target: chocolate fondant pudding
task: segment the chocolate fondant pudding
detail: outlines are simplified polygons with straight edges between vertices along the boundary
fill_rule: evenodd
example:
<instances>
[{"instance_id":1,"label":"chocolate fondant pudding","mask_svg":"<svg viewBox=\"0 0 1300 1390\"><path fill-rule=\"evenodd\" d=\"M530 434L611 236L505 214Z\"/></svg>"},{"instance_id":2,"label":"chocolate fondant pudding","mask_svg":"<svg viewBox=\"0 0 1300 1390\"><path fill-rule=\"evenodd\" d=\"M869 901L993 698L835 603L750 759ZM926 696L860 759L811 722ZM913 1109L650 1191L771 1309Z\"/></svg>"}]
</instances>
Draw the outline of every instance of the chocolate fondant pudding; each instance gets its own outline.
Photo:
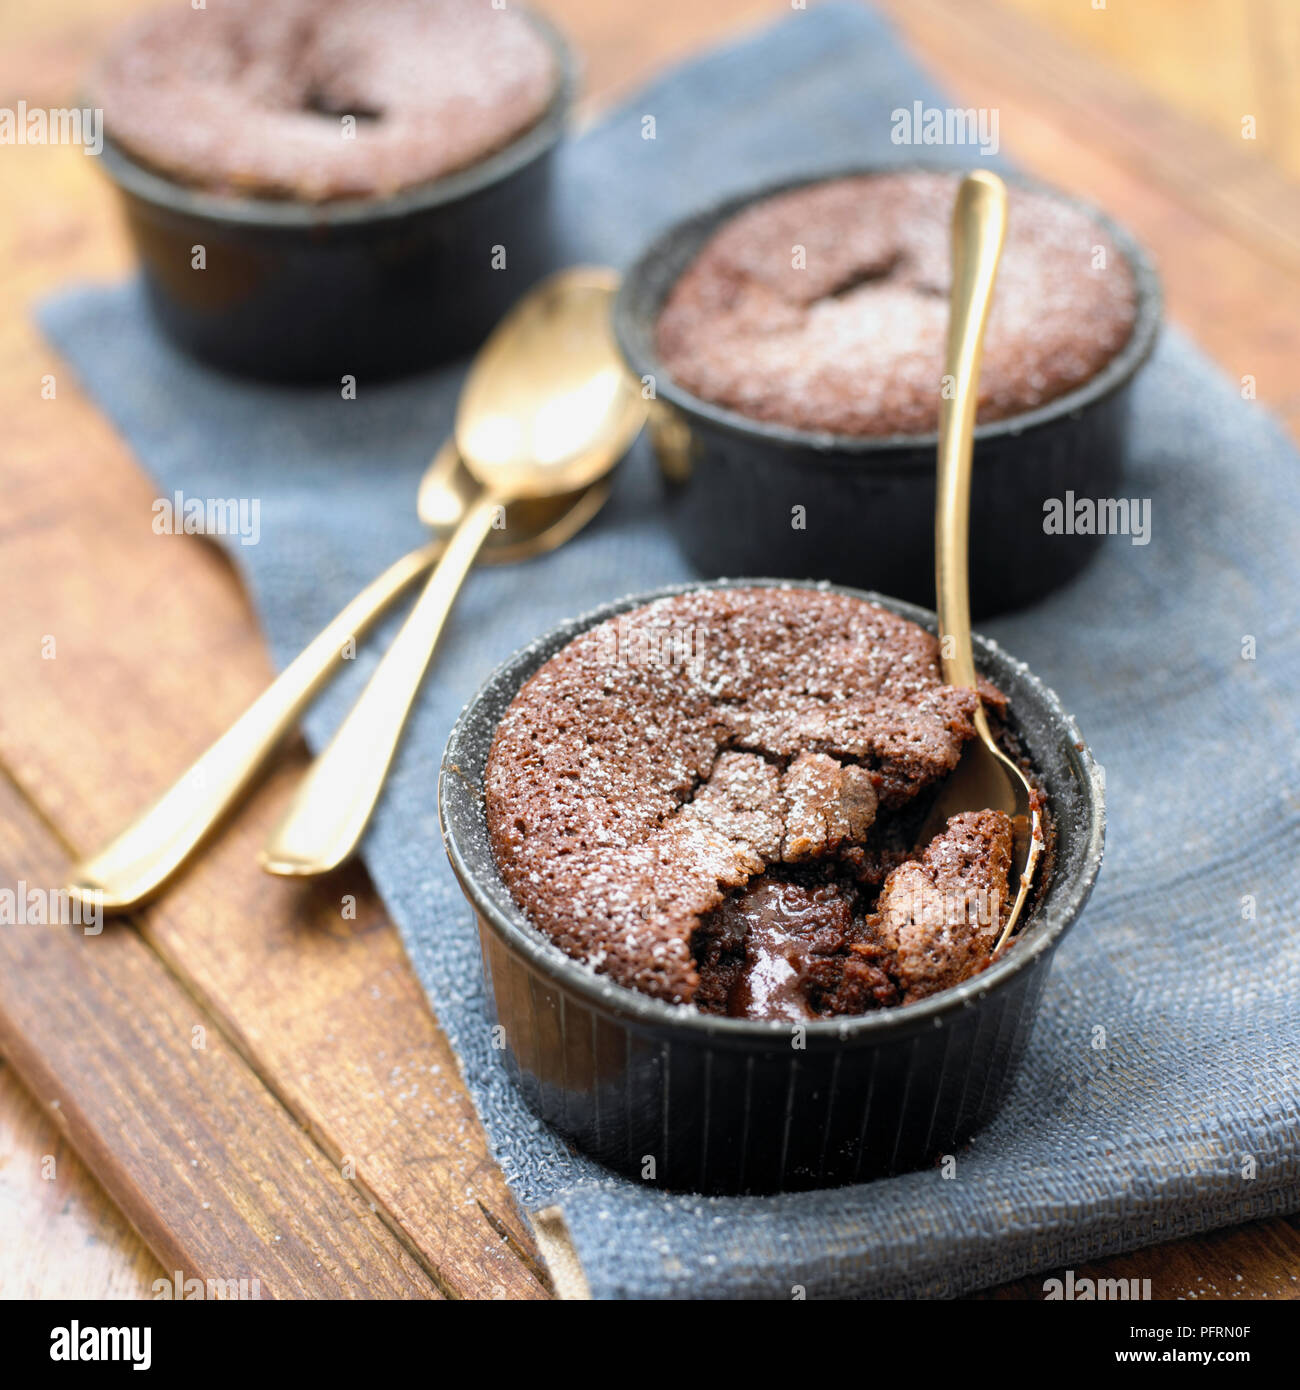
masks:
<instances>
[{"instance_id":1,"label":"chocolate fondant pudding","mask_svg":"<svg viewBox=\"0 0 1300 1390\"><path fill-rule=\"evenodd\" d=\"M1010 907L1011 821L999 810L959 814L927 844L916 843L934 788L955 766L973 727L976 694L943 684L935 639L920 627L860 598L807 588L708 589L673 596L602 623L575 638L524 684L499 723L486 770L487 823L504 883L532 922L569 954L632 989L711 1013L789 1021L862 1012L923 998L967 978L987 965ZM996 721L1005 713L1005 698L985 685L984 704Z\"/></svg>"},{"instance_id":2,"label":"chocolate fondant pudding","mask_svg":"<svg viewBox=\"0 0 1300 1390\"><path fill-rule=\"evenodd\" d=\"M126 28L92 79L92 101L103 109L106 133L133 156L175 180L214 191L314 200L384 195L466 168L507 144L540 119L560 78L550 47L536 27L517 11L457 0L210 0L199 10L187 4L152 13Z\"/></svg>"},{"instance_id":3,"label":"chocolate fondant pudding","mask_svg":"<svg viewBox=\"0 0 1300 1390\"><path fill-rule=\"evenodd\" d=\"M925 435L937 430L950 283L950 223L958 182L956 175L912 172L831 180L767 198L744 209L718 230L672 288L657 323L657 352L670 377L694 396L759 420L806 430L856 436ZM1047 192L1010 188L1008 228L984 350L977 420L985 422L1021 414L1087 383L1129 341L1138 300L1132 270L1106 230L1082 210Z\"/></svg>"}]
</instances>

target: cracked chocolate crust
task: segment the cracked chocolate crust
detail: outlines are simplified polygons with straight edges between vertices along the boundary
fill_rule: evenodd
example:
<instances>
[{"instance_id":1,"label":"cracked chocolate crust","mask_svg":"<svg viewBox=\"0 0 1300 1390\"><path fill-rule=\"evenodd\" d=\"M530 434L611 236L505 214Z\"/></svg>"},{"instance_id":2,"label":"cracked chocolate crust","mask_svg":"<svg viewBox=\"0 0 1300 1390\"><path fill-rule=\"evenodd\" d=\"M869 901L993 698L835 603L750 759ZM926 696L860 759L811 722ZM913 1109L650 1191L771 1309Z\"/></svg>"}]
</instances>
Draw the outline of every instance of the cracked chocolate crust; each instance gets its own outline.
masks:
<instances>
[{"instance_id":1,"label":"cracked chocolate crust","mask_svg":"<svg viewBox=\"0 0 1300 1390\"><path fill-rule=\"evenodd\" d=\"M577 637L525 683L498 725L486 770L487 823L496 860L515 901L564 951L623 984L671 1002L770 1018L794 1015L743 1001L735 992L748 968L732 969L748 935L726 913L754 914L743 900L751 884L761 893L759 931L817 939L809 986L798 993L803 1017L897 1003L971 963L967 958L925 963L902 915L903 889L890 909L890 873L908 861L922 795L952 770L973 730L974 693L943 684L935 639L918 626L856 597L801 588L700 590L670 597L605 622ZM979 841L996 878L1001 813L980 812L985 821L948 830L969 846ZM951 863L937 854L920 866L938 892L951 888ZM982 692L996 715L1006 704L996 689Z\"/></svg>"},{"instance_id":2,"label":"cracked chocolate crust","mask_svg":"<svg viewBox=\"0 0 1300 1390\"><path fill-rule=\"evenodd\" d=\"M390 194L470 166L508 143L540 119L560 79L550 47L533 25L514 10L449 0L209 0L202 10L177 4L128 24L90 78L91 101L103 109L106 133L137 159L177 181L217 192L314 201Z\"/></svg>"},{"instance_id":3,"label":"cracked chocolate crust","mask_svg":"<svg viewBox=\"0 0 1300 1390\"><path fill-rule=\"evenodd\" d=\"M955 175L911 172L830 180L761 200L726 222L681 276L666 300L656 328L657 353L670 376L693 395L761 421L852 436L924 435L937 430L950 279L950 222L958 181ZM1136 318L1137 294L1132 270L1106 230L1078 207L1048 192L1011 187L1007 236L984 346L977 419L985 423L1039 407L1092 379L1128 342Z\"/></svg>"}]
</instances>

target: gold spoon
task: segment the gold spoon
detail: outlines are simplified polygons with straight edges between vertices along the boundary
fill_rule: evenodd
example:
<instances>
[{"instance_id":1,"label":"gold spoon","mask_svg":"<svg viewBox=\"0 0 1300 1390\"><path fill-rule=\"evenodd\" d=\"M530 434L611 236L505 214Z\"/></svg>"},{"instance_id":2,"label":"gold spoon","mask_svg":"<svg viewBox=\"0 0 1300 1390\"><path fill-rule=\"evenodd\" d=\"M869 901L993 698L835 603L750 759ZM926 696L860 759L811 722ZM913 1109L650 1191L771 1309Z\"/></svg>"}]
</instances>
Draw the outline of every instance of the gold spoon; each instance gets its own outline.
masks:
<instances>
[{"instance_id":1,"label":"gold spoon","mask_svg":"<svg viewBox=\"0 0 1300 1390\"><path fill-rule=\"evenodd\" d=\"M940 403L935 545L937 606L941 662L947 684L978 689L972 642L969 597L968 552L973 436L984 335L1006 228L1007 200L1005 185L996 175L979 170L966 176L959 188L952 220L953 274L944 376L954 388ZM1000 809L1011 817L1015 833L1012 872L1019 878L1014 905L996 945L999 949L1010 936L1024 908L1044 841L1038 802L1024 773L995 742L981 703L973 715L978 737L969 743L954 773L943 785L922 829L923 841L944 828L950 816L969 810Z\"/></svg>"},{"instance_id":2,"label":"gold spoon","mask_svg":"<svg viewBox=\"0 0 1300 1390\"><path fill-rule=\"evenodd\" d=\"M599 487L643 426L647 405L623 366L609 328L609 314L618 281L613 272L580 267L554 275L533 290L500 324L473 363L459 402L455 431L457 449L480 487L405 623L357 702L308 773L259 858L264 869L280 876L309 876L329 872L351 855L360 841L382 789L408 715L461 584L503 508Z\"/></svg>"},{"instance_id":3,"label":"gold spoon","mask_svg":"<svg viewBox=\"0 0 1300 1390\"><path fill-rule=\"evenodd\" d=\"M125 912L151 896L184 864L223 815L238 801L309 703L340 666L345 647L367 629L405 589L436 563L445 546L440 537L400 558L353 599L205 753L165 792L105 848L72 868L69 891L112 912ZM507 511L505 528L492 532L483 559L511 563L553 549L585 526L606 499L609 484L600 483L590 488L541 501L530 501ZM423 523L444 534L455 528L479 488L464 467L452 440L439 451L421 480L417 506Z\"/></svg>"}]
</instances>

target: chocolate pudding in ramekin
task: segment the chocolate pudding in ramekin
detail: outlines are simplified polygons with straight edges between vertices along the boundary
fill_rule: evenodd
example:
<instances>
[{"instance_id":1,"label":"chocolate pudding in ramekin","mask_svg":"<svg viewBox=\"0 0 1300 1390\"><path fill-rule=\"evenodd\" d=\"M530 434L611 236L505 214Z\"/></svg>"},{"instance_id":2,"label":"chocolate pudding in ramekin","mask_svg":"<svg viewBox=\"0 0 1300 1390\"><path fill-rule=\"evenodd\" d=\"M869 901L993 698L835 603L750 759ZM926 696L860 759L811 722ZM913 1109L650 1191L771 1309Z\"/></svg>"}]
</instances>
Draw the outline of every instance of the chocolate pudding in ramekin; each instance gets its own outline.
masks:
<instances>
[{"instance_id":1,"label":"chocolate pudding in ramekin","mask_svg":"<svg viewBox=\"0 0 1300 1390\"><path fill-rule=\"evenodd\" d=\"M198 357L235 371L277 378L327 378L406 371L474 346L548 263L549 158L563 131L571 87L568 53L554 29L530 12L447 0L211 0L201 9L175 3L126 25L89 75L88 100L105 111L105 167L120 189L142 262L151 306L168 334Z\"/></svg>"},{"instance_id":2,"label":"chocolate pudding in ramekin","mask_svg":"<svg viewBox=\"0 0 1300 1390\"><path fill-rule=\"evenodd\" d=\"M627 274L615 311L616 334L631 369L653 390L652 436L668 484L672 522L686 554L705 575L760 570L858 584L926 603L933 600L934 472L950 277L950 220L960 172L913 168L824 175L734 198L671 228L647 249ZM1129 386L1153 346L1161 314L1158 282L1140 246L1102 213L1043 185L1010 175L1007 241L998 276L981 371L972 496L972 603L981 615L1031 602L1078 572L1096 550L1097 536L1055 534L1044 528L1045 504L1055 498L1120 496Z\"/></svg>"},{"instance_id":3,"label":"chocolate pudding in ramekin","mask_svg":"<svg viewBox=\"0 0 1300 1390\"><path fill-rule=\"evenodd\" d=\"M488 982L510 1069L543 1117L607 1164L675 1189L765 1191L845 1182L920 1165L967 1139L998 1107L1024 1048L1051 953L1086 901L1100 861L1103 821L1100 773L1054 695L991 644L976 640L984 701L1007 747L1030 772L1047 806L1050 844L1028 912L1007 946L993 950L1009 905L1010 822L1000 811L975 807L920 842L928 802L970 738L975 695L941 683L930 614L890 599L824 586L764 580L692 587L627 599L557 629L503 665L461 716L445 754L438 798L448 855L477 914Z\"/></svg>"}]
</instances>

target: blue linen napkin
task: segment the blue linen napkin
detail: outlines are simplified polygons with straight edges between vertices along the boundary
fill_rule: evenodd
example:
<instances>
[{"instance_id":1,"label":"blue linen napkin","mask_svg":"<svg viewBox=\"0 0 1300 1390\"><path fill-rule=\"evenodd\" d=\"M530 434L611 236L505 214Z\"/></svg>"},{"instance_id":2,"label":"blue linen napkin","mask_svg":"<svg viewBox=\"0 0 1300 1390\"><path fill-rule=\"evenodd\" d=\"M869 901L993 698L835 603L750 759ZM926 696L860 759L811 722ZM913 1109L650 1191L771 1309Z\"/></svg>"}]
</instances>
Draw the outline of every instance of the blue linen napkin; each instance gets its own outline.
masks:
<instances>
[{"instance_id":1,"label":"blue linen napkin","mask_svg":"<svg viewBox=\"0 0 1300 1390\"><path fill-rule=\"evenodd\" d=\"M1300 551L1300 461L1274 422L1178 335L1168 333L1137 388L1129 495L1152 500L1150 544L1112 536L1084 576L1030 610L986 625L988 632L1059 691L1109 772L1108 856L1091 907L1059 952L1026 1062L1005 1111L960 1154L951 1179L936 1169L844 1189L768 1198L711 1199L662 1193L614 1176L571 1150L529 1112L491 1049L473 924L440 849L435 800L437 762L455 715L498 660L555 622L613 597L691 576L661 524L654 470L644 443L632 455L600 520L563 551L516 569L484 569L471 576L445 636L365 848L365 858L451 1044L511 1188L527 1210L559 1204L594 1297L950 1296L1037 1271L1300 1207L1300 961L1295 906L1300 889L1297 561ZM176 353L155 332L136 284L71 291L42 307L43 325L167 496L260 498L259 543L231 546L282 666L370 576L422 537L412 509L418 475L450 426L462 367L387 386L360 382L358 394L250 385L207 372ZM653 84L562 151L558 179L564 260L626 264L659 228L732 191L811 170L913 156L889 140L893 110L943 102L871 11L828 4L689 62ZM307 738L320 747L368 676L382 645L374 641L307 717ZM644 115L655 116L656 139L642 139Z\"/></svg>"}]
</instances>

